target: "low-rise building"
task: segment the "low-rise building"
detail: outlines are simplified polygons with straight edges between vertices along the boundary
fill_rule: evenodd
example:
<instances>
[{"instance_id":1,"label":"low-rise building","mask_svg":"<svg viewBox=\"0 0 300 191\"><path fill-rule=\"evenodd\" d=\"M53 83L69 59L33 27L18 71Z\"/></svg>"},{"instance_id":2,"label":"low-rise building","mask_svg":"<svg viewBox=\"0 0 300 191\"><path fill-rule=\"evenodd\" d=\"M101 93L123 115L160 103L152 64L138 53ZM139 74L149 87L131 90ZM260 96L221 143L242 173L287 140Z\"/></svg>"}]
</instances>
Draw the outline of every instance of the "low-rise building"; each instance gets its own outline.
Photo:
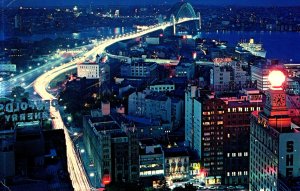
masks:
<instances>
[{"instance_id":1,"label":"low-rise building","mask_svg":"<svg viewBox=\"0 0 300 191\"><path fill-rule=\"evenodd\" d=\"M190 154L187 148L185 147L172 147L168 148L164 148L164 157L165 175L166 179L170 181L183 180L189 180L190 176L190 160L189 162Z\"/></svg>"},{"instance_id":2,"label":"low-rise building","mask_svg":"<svg viewBox=\"0 0 300 191\"><path fill-rule=\"evenodd\" d=\"M157 144L154 143L153 139L142 139L144 140L140 140L139 145L140 143L139 158L140 177L159 176L163 176L164 174L164 154L161 145Z\"/></svg>"},{"instance_id":3,"label":"low-rise building","mask_svg":"<svg viewBox=\"0 0 300 191\"><path fill-rule=\"evenodd\" d=\"M87 79L99 79L100 75L99 74L99 64L95 63L86 62L82 63L81 63L77 65L77 76L82 78L85 77Z\"/></svg>"},{"instance_id":4,"label":"low-rise building","mask_svg":"<svg viewBox=\"0 0 300 191\"><path fill-rule=\"evenodd\" d=\"M100 62L99 63L89 62L85 62L77 65L77 76L81 78L92 79L98 79L100 84L100 85L105 82L108 83L109 83L110 79L110 68L108 64Z\"/></svg>"}]
</instances>

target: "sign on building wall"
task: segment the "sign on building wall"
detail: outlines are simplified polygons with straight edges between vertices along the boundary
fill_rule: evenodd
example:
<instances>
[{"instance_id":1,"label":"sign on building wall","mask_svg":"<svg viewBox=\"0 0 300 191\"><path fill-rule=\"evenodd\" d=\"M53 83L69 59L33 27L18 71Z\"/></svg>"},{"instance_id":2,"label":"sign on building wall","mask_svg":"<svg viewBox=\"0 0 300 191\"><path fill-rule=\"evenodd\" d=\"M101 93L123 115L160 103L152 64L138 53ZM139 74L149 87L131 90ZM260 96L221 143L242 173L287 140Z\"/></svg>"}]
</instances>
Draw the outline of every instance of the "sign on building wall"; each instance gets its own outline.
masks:
<instances>
[{"instance_id":1,"label":"sign on building wall","mask_svg":"<svg viewBox=\"0 0 300 191\"><path fill-rule=\"evenodd\" d=\"M57 105L56 101L43 100L40 100L36 101L16 101L0 102L0 122L4 127L13 123L22 122L28 122L35 121L48 120L50 117L50 104L53 106Z\"/></svg>"}]
</instances>

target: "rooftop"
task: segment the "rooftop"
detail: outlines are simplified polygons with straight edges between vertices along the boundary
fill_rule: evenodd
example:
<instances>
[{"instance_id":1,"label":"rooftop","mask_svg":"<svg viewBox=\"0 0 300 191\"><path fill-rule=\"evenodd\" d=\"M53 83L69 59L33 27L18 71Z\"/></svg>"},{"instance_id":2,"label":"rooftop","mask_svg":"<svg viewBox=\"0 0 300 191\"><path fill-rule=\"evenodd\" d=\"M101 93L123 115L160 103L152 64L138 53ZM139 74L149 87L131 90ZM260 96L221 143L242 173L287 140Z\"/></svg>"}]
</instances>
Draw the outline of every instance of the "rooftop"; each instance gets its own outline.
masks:
<instances>
[{"instance_id":1,"label":"rooftop","mask_svg":"<svg viewBox=\"0 0 300 191\"><path fill-rule=\"evenodd\" d=\"M114 121L111 116L107 115L108 116L96 117L90 117L90 119L93 124L96 123L109 122L113 122Z\"/></svg>"},{"instance_id":2,"label":"rooftop","mask_svg":"<svg viewBox=\"0 0 300 191\"><path fill-rule=\"evenodd\" d=\"M104 122L106 123L102 123L94 125L95 129L99 132L109 131L120 130L121 132L121 129L117 123L115 122Z\"/></svg>"},{"instance_id":3,"label":"rooftop","mask_svg":"<svg viewBox=\"0 0 300 191\"><path fill-rule=\"evenodd\" d=\"M129 115L126 116L127 119L136 123L143 125L160 125L160 121L159 120L146 118L133 116Z\"/></svg>"},{"instance_id":4,"label":"rooftop","mask_svg":"<svg viewBox=\"0 0 300 191\"><path fill-rule=\"evenodd\" d=\"M187 148L185 147L173 147L169 148L164 148L164 153L165 157L171 157L186 156L190 156L190 154Z\"/></svg>"},{"instance_id":5,"label":"rooftop","mask_svg":"<svg viewBox=\"0 0 300 191\"><path fill-rule=\"evenodd\" d=\"M146 95L145 99L149 99L159 101L167 101L168 99L168 98L164 93L160 92L151 92L151 94L147 95Z\"/></svg>"}]
</instances>

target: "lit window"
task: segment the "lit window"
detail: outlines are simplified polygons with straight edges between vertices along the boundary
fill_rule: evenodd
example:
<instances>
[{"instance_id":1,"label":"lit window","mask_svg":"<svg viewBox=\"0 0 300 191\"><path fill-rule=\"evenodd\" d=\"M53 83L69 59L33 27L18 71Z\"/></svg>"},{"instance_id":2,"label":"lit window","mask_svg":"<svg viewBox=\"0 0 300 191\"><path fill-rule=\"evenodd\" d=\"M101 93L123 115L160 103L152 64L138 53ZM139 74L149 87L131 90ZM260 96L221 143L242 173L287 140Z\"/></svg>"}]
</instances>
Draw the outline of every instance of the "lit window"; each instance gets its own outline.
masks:
<instances>
[{"instance_id":1,"label":"lit window","mask_svg":"<svg viewBox=\"0 0 300 191\"><path fill-rule=\"evenodd\" d=\"M227 157L230 157L230 153L227 153Z\"/></svg>"},{"instance_id":2,"label":"lit window","mask_svg":"<svg viewBox=\"0 0 300 191\"><path fill-rule=\"evenodd\" d=\"M241 176L242 174L242 172L240 171L238 171L238 176Z\"/></svg>"},{"instance_id":3,"label":"lit window","mask_svg":"<svg viewBox=\"0 0 300 191\"><path fill-rule=\"evenodd\" d=\"M232 108L232 111L235 112L236 112L236 108Z\"/></svg>"},{"instance_id":4,"label":"lit window","mask_svg":"<svg viewBox=\"0 0 300 191\"><path fill-rule=\"evenodd\" d=\"M227 137L230 138L230 134L228 132Z\"/></svg>"},{"instance_id":5,"label":"lit window","mask_svg":"<svg viewBox=\"0 0 300 191\"><path fill-rule=\"evenodd\" d=\"M227 172L227 176L230 176L230 172Z\"/></svg>"},{"instance_id":6,"label":"lit window","mask_svg":"<svg viewBox=\"0 0 300 191\"><path fill-rule=\"evenodd\" d=\"M241 157L242 156L242 152L239 152L238 155L238 157Z\"/></svg>"},{"instance_id":7,"label":"lit window","mask_svg":"<svg viewBox=\"0 0 300 191\"><path fill-rule=\"evenodd\" d=\"M236 176L236 172L232 172L232 176Z\"/></svg>"},{"instance_id":8,"label":"lit window","mask_svg":"<svg viewBox=\"0 0 300 191\"><path fill-rule=\"evenodd\" d=\"M244 175L248 175L248 171L244 171Z\"/></svg>"},{"instance_id":9,"label":"lit window","mask_svg":"<svg viewBox=\"0 0 300 191\"><path fill-rule=\"evenodd\" d=\"M232 153L232 157L236 157L236 153Z\"/></svg>"},{"instance_id":10,"label":"lit window","mask_svg":"<svg viewBox=\"0 0 300 191\"><path fill-rule=\"evenodd\" d=\"M239 107L238 110L240 112L244 111L243 110L242 107Z\"/></svg>"},{"instance_id":11,"label":"lit window","mask_svg":"<svg viewBox=\"0 0 300 191\"><path fill-rule=\"evenodd\" d=\"M248 152L244 152L244 156L248 156Z\"/></svg>"},{"instance_id":12,"label":"lit window","mask_svg":"<svg viewBox=\"0 0 300 191\"><path fill-rule=\"evenodd\" d=\"M228 108L228 112L230 112L230 108Z\"/></svg>"}]
</instances>

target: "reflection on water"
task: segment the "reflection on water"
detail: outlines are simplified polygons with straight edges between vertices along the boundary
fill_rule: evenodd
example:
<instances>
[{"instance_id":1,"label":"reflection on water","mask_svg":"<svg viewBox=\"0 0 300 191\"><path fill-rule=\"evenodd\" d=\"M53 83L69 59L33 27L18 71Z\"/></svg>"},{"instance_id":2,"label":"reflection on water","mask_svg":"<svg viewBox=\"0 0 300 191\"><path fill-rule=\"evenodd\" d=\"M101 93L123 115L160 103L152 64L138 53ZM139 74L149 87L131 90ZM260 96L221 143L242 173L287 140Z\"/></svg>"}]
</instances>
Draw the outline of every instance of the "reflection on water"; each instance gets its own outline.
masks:
<instances>
[{"instance_id":1,"label":"reflection on water","mask_svg":"<svg viewBox=\"0 0 300 191\"><path fill-rule=\"evenodd\" d=\"M2 31L1 33L0 31L0 40L16 37L22 40L23 41L37 41L41 40L45 38L49 38L53 39L60 38L84 39L91 38L100 38L105 37L122 34L133 31L134 29L130 27L119 27L115 28L105 27L92 27L90 28L84 29L80 31L72 32L65 32L49 33L37 34L25 36L5 36Z\"/></svg>"},{"instance_id":2,"label":"reflection on water","mask_svg":"<svg viewBox=\"0 0 300 191\"><path fill-rule=\"evenodd\" d=\"M276 58L281 60L284 62L296 62L300 63L300 56L299 52L300 48L300 33L290 32L251 32L229 31L218 31L214 32L203 32L198 34L204 38L211 38L216 40L227 41L230 45L235 46L238 42L245 41L249 41L250 38L254 38L255 41L263 43L263 47L267 52L267 58ZM45 38L49 38L53 39L60 38L85 39L90 38L103 38L110 37L114 35L118 35L133 31L134 29L130 27L119 27L115 28L105 27L92 27L79 31L67 33L59 33L37 34L29 36L25 36L17 37L24 41L36 41L41 40ZM4 36L3 32L0 32L0 40L6 39L11 37Z\"/></svg>"},{"instance_id":3,"label":"reflection on water","mask_svg":"<svg viewBox=\"0 0 300 191\"><path fill-rule=\"evenodd\" d=\"M227 41L229 45L235 46L238 42L245 41L249 41L250 38L254 38L255 42L262 43L264 48L267 52L267 58L274 58L282 60L283 62L287 62L300 63L300 56L299 52L300 48L300 33L292 32L242 32L228 31L222 32L219 31L215 32L203 32L199 34L202 38L211 38L216 40Z\"/></svg>"}]
</instances>

